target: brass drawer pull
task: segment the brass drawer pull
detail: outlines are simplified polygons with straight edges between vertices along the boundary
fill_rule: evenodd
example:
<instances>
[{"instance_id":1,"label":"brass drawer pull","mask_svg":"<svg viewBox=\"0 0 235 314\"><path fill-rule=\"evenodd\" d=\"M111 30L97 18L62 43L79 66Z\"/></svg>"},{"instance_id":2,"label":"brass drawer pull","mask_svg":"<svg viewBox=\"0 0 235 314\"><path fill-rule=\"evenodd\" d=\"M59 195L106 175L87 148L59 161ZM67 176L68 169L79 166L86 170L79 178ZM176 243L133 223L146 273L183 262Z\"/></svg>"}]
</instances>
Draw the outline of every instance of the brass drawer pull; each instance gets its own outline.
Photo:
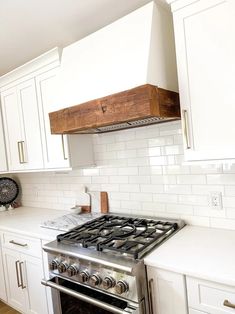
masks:
<instances>
[{"instance_id":1,"label":"brass drawer pull","mask_svg":"<svg viewBox=\"0 0 235 314\"><path fill-rule=\"evenodd\" d=\"M10 241L9 242L9 243L23 247L27 247L29 245L27 243L21 244L23 243L14 242L16 241L12 240Z\"/></svg>"},{"instance_id":2,"label":"brass drawer pull","mask_svg":"<svg viewBox=\"0 0 235 314\"><path fill-rule=\"evenodd\" d=\"M20 272L21 284L22 282L21 287L23 289L27 288L26 287L26 285L24 285L23 278L23 273L22 266L24 263L25 262L20 262L19 264Z\"/></svg>"},{"instance_id":3,"label":"brass drawer pull","mask_svg":"<svg viewBox=\"0 0 235 314\"><path fill-rule=\"evenodd\" d=\"M153 303L153 279L150 279L149 282L149 302L150 314L154 314Z\"/></svg>"},{"instance_id":4,"label":"brass drawer pull","mask_svg":"<svg viewBox=\"0 0 235 314\"><path fill-rule=\"evenodd\" d=\"M186 144L186 148L189 149L191 148L190 140L189 129L188 112L187 110L182 110L183 118L183 130Z\"/></svg>"},{"instance_id":5,"label":"brass drawer pull","mask_svg":"<svg viewBox=\"0 0 235 314\"><path fill-rule=\"evenodd\" d=\"M68 160L68 155L67 157L66 152L65 143L64 136L62 133L61 138L62 142L63 156L64 160Z\"/></svg>"},{"instance_id":6,"label":"brass drawer pull","mask_svg":"<svg viewBox=\"0 0 235 314\"><path fill-rule=\"evenodd\" d=\"M19 261L18 259L15 263L16 270L17 282L18 287L21 287L22 285L20 282L19 278L19 274L18 267Z\"/></svg>"},{"instance_id":7,"label":"brass drawer pull","mask_svg":"<svg viewBox=\"0 0 235 314\"><path fill-rule=\"evenodd\" d=\"M223 305L227 307L235 309L235 304L231 303L227 300L224 300Z\"/></svg>"},{"instance_id":8,"label":"brass drawer pull","mask_svg":"<svg viewBox=\"0 0 235 314\"><path fill-rule=\"evenodd\" d=\"M27 162L25 158L24 143L26 142L22 141L18 141L17 143L18 149L19 160L20 164L28 163Z\"/></svg>"}]
</instances>

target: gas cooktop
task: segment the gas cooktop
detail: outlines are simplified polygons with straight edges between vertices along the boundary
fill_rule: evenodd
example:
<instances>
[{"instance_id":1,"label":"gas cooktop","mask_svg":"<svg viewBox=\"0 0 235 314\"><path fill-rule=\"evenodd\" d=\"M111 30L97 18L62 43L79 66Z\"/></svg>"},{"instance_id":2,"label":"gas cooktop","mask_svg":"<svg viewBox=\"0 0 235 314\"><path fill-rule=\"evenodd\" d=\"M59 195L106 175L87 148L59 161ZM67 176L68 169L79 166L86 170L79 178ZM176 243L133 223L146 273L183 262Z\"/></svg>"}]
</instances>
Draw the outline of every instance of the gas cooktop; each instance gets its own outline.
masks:
<instances>
[{"instance_id":1,"label":"gas cooktop","mask_svg":"<svg viewBox=\"0 0 235 314\"><path fill-rule=\"evenodd\" d=\"M175 232L181 226L176 221L160 220L141 218L124 217L115 215L104 215L75 228L63 234L57 235L57 241L66 244L79 245L84 248L92 248L98 251L120 253L120 255L126 255L130 256L134 259L138 259L142 257L155 246Z\"/></svg>"}]
</instances>

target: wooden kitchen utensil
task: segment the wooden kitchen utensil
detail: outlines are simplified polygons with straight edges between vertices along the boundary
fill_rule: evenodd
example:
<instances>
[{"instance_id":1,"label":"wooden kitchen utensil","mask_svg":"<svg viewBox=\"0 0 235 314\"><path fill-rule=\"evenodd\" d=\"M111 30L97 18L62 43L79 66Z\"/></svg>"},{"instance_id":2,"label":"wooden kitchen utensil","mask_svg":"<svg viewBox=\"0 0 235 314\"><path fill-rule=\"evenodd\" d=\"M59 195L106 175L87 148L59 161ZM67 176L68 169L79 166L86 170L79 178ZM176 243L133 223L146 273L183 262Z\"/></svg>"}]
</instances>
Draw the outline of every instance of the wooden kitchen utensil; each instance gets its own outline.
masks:
<instances>
[{"instance_id":1,"label":"wooden kitchen utensil","mask_svg":"<svg viewBox=\"0 0 235 314\"><path fill-rule=\"evenodd\" d=\"M101 213L106 214L104 213L108 213L109 209L108 198L108 193L103 191L101 192L100 193L100 199L101 207L100 205L101 211Z\"/></svg>"}]
</instances>

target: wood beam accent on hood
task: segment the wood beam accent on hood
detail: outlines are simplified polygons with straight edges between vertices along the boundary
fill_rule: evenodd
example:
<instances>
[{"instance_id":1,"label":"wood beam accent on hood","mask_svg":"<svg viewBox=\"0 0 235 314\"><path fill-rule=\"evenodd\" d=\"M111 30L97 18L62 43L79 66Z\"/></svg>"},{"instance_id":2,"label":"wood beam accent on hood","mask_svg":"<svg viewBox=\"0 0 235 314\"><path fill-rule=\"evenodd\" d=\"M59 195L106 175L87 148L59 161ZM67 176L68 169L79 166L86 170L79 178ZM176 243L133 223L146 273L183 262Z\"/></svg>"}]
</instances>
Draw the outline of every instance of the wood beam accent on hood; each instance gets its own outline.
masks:
<instances>
[{"instance_id":1,"label":"wood beam accent on hood","mask_svg":"<svg viewBox=\"0 0 235 314\"><path fill-rule=\"evenodd\" d=\"M82 104L66 108L49 114L51 129L52 134L94 133L100 133L129 128L161 122L180 119L180 115L179 94L175 92L159 88L150 84L146 84L141 86L133 88L129 90L86 102Z\"/></svg>"}]
</instances>

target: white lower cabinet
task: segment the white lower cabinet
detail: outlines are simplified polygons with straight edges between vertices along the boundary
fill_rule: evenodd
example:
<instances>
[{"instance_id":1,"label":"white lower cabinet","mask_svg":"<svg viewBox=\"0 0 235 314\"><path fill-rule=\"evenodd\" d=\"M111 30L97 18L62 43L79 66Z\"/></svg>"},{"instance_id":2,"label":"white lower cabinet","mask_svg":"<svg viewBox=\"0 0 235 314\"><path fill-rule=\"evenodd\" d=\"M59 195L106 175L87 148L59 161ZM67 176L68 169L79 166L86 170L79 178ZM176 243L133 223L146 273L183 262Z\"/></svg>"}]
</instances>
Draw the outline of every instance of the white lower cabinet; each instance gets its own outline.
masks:
<instances>
[{"instance_id":1,"label":"white lower cabinet","mask_svg":"<svg viewBox=\"0 0 235 314\"><path fill-rule=\"evenodd\" d=\"M150 305L153 314L188 314L185 278L184 275L152 267L148 267L147 270L149 286Z\"/></svg>"},{"instance_id":2,"label":"white lower cabinet","mask_svg":"<svg viewBox=\"0 0 235 314\"><path fill-rule=\"evenodd\" d=\"M2 299L2 300L7 302L7 296L6 294L5 279L3 265L2 251L1 246L1 241L0 242L0 299ZM1 240L1 237L0 239Z\"/></svg>"},{"instance_id":3,"label":"white lower cabinet","mask_svg":"<svg viewBox=\"0 0 235 314\"><path fill-rule=\"evenodd\" d=\"M235 287L220 284L200 279L197 278L187 277L187 283L188 301L189 307L197 310L203 313L214 314L222 314L235 313ZM192 313L194 314L194 312L189 312Z\"/></svg>"},{"instance_id":4,"label":"white lower cabinet","mask_svg":"<svg viewBox=\"0 0 235 314\"><path fill-rule=\"evenodd\" d=\"M45 287L41 285L41 280L44 276L44 270L42 256L41 240L16 233L10 232L0 231L0 298L14 308L24 314L55 314L48 311L48 298L51 299L51 296L47 296L47 292Z\"/></svg>"},{"instance_id":5,"label":"white lower cabinet","mask_svg":"<svg viewBox=\"0 0 235 314\"><path fill-rule=\"evenodd\" d=\"M21 312L25 314L47 314L48 310L46 293L46 289L41 284L41 280L43 277L43 263L41 258L36 257L21 253L19 251L6 248L3 248L3 261L5 273L6 287L8 299L8 304Z\"/></svg>"},{"instance_id":6,"label":"white lower cabinet","mask_svg":"<svg viewBox=\"0 0 235 314\"><path fill-rule=\"evenodd\" d=\"M152 314L229 314L235 314L235 287L187 276L177 273L152 267L147 267L148 280L149 286L150 312Z\"/></svg>"}]
</instances>

